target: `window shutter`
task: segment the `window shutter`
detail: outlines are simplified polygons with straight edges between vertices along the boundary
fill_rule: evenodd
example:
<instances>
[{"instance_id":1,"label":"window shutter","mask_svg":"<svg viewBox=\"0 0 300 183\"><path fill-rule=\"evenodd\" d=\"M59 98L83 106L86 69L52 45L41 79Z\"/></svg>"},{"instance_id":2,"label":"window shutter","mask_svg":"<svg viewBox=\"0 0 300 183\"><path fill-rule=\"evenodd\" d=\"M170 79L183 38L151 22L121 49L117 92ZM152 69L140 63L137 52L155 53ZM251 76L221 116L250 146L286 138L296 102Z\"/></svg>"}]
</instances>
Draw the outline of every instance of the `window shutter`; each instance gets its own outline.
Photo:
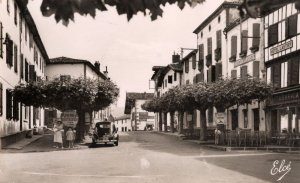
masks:
<instances>
[{"instance_id":1,"label":"window shutter","mask_svg":"<svg viewBox=\"0 0 300 183\"><path fill-rule=\"evenodd\" d=\"M1 82L0 84L0 116L4 115L3 114L3 87Z\"/></svg>"},{"instance_id":2,"label":"window shutter","mask_svg":"<svg viewBox=\"0 0 300 183\"><path fill-rule=\"evenodd\" d=\"M212 65L211 68L211 74L212 82L216 81L215 75L216 71L216 69L215 65Z\"/></svg>"},{"instance_id":3,"label":"window shutter","mask_svg":"<svg viewBox=\"0 0 300 183\"><path fill-rule=\"evenodd\" d=\"M10 66L14 65L13 64L13 60L12 62L13 58L13 42L9 37L7 33L6 36L6 63Z\"/></svg>"},{"instance_id":4,"label":"window shutter","mask_svg":"<svg viewBox=\"0 0 300 183\"><path fill-rule=\"evenodd\" d=\"M247 39L248 35L248 30L243 30L242 33L242 37L241 41L242 39L241 48L241 52L247 52L248 46L248 37Z\"/></svg>"},{"instance_id":5,"label":"window shutter","mask_svg":"<svg viewBox=\"0 0 300 183\"><path fill-rule=\"evenodd\" d=\"M216 70L215 73L215 77L217 81L219 79L222 78L222 63L216 63L215 70Z\"/></svg>"},{"instance_id":6,"label":"window shutter","mask_svg":"<svg viewBox=\"0 0 300 183\"><path fill-rule=\"evenodd\" d=\"M12 119L12 94L7 88L6 93L6 117L8 120Z\"/></svg>"},{"instance_id":7,"label":"window shutter","mask_svg":"<svg viewBox=\"0 0 300 183\"><path fill-rule=\"evenodd\" d=\"M210 54L211 56L212 52L212 38L208 38L207 41L207 48L208 56Z\"/></svg>"},{"instance_id":8,"label":"window shutter","mask_svg":"<svg viewBox=\"0 0 300 183\"><path fill-rule=\"evenodd\" d=\"M210 82L212 82L212 76L211 78L212 73L211 75L212 72L211 69L212 71L211 66L207 71L207 80L208 84Z\"/></svg>"},{"instance_id":9,"label":"window shutter","mask_svg":"<svg viewBox=\"0 0 300 183\"><path fill-rule=\"evenodd\" d=\"M204 64L204 46L205 45L201 44L199 46L199 55L198 70L201 72L203 70Z\"/></svg>"},{"instance_id":10,"label":"window shutter","mask_svg":"<svg viewBox=\"0 0 300 183\"><path fill-rule=\"evenodd\" d=\"M297 35L297 21L298 13L296 14L291 16L286 19L286 38L290 38Z\"/></svg>"},{"instance_id":11,"label":"window shutter","mask_svg":"<svg viewBox=\"0 0 300 183\"><path fill-rule=\"evenodd\" d=\"M287 75L288 73L287 85L290 86L296 85L299 84L299 59L296 57L293 58L288 61L288 71Z\"/></svg>"},{"instance_id":12,"label":"window shutter","mask_svg":"<svg viewBox=\"0 0 300 183\"><path fill-rule=\"evenodd\" d=\"M15 98L13 98L13 119L15 120L19 120L19 109L18 102L19 101L15 100Z\"/></svg>"},{"instance_id":13,"label":"window shutter","mask_svg":"<svg viewBox=\"0 0 300 183\"><path fill-rule=\"evenodd\" d=\"M237 36L232 36L231 39L231 56L236 56L237 54Z\"/></svg>"},{"instance_id":14,"label":"window shutter","mask_svg":"<svg viewBox=\"0 0 300 183\"><path fill-rule=\"evenodd\" d=\"M242 66L241 69L241 76L239 76L243 79L244 79L248 78L247 67L248 66Z\"/></svg>"},{"instance_id":15,"label":"window shutter","mask_svg":"<svg viewBox=\"0 0 300 183\"><path fill-rule=\"evenodd\" d=\"M177 72L174 72L174 81L177 81Z\"/></svg>"},{"instance_id":16,"label":"window shutter","mask_svg":"<svg viewBox=\"0 0 300 183\"><path fill-rule=\"evenodd\" d=\"M222 35L221 30L218 30L216 33L216 42L217 48L221 48L222 47L221 43L222 44L221 40L222 42L221 38L222 40Z\"/></svg>"},{"instance_id":17,"label":"window shutter","mask_svg":"<svg viewBox=\"0 0 300 183\"><path fill-rule=\"evenodd\" d=\"M258 23L254 23L253 26L253 36L254 38L252 40L252 47L259 47L260 37L259 39L260 35L260 24Z\"/></svg>"},{"instance_id":18,"label":"window shutter","mask_svg":"<svg viewBox=\"0 0 300 183\"><path fill-rule=\"evenodd\" d=\"M259 78L259 61L254 61L253 64L253 78Z\"/></svg>"},{"instance_id":19,"label":"window shutter","mask_svg":"<svg viewBox=\"0 0 300 183\"><path fill-rule=\"evenodd\" d=\"M209 107L211 108L208 108L208 123L213 123L213 107Z\"/></svg>"},{"instance_id":20,"label":"window shutter","mask_svg":"<svg viewBox=\"0 0 300 183\"><path fill-rule=\"evenodd\" d=\"M196 69L196 55L195 53L192 57L192 68L195 69Z\"/></svg>"},{"instance_id":21,"label":"window shutter","mask_svg":"<svg viewBox=\"0 0 300 183\"><path fill-rule=\"evenodd\" d=\"M3 55L3 29L2 22L0 22L0 41L1 39L0 44L0 56L2 59Z\"/></svg>"},{"instance_id":22,"label":"window shutter","mask_svg":"<svg viewBox=\"0 0 300 183\"><path fill-rule=\"evenodd\" d=\"M33 82L34 81L34 77L35 67L34 65L29 65L29 82Z\"/></svg>"},{"instance_id":23,"label":"window shutter","mask_svg":"<svg viewBox=\"0 0 300 183\"><path fill-rule=\"evenodd\" d=\"M29 76L28 78L29 74L29 65L26 59L25 60L25 81L28 82L29 80Z\"/></svg>"},{"instance_id":24,"label":"window shutter","mask_svg":"<svg viewBox=\"0 0 300 183\"><path fill-rule=\"evenodd\" d=\"M272 82L275 88L280 88L281 86L281 64L275 64L271 67L271 71L272 77L271 76Z\"/></svg>"},{"instance_id":25,"label":"window shutter","mask_svg":"<svg viewBox=\"0 0 300 183\"><path fill-rule=\"evenodd\" d=\"M14 70L17 74L18 70L18 50L17 45L14 45Z\"/></svg>"},{"instance_id":26,"label":"window shutter","mask_svg":"<svg viewBox=\"0 0 300 183\"><path fill-rule=\"evenodd\" d=\"M189 60L186 60L185 63L185 73L189 73Z\"/></svg>"},{"instance_id":27,"label":"window shutter","mask_svg":"<svg viewBox=\"0 0 300 183\"><path fill-rule=\"evenodd\" d=\"M232 79L236 79L237 77L237 70L231 70L231 77Z\"/></svg>"},{"instance_id":28,"label":"window shutter","mask_svg":"<svg viewBox=\"0 0 300 183\"><path fill-rule=\"evenodd\" d=\"M274 24L270 26L269 25L268 32L268 46L271 46L277 43L278 43L278 23Z\"/></svg>"},{"instance_id":29,"label":"window shutter","mask_svg":"<svg viewBox=\"0 0 300 183\"><path fill-rule=\"evenodd\" d=\"M21 54L20 57L20 78L23 79L24 77L24 65L23 54Z\"/></svg>"}]
</instances>

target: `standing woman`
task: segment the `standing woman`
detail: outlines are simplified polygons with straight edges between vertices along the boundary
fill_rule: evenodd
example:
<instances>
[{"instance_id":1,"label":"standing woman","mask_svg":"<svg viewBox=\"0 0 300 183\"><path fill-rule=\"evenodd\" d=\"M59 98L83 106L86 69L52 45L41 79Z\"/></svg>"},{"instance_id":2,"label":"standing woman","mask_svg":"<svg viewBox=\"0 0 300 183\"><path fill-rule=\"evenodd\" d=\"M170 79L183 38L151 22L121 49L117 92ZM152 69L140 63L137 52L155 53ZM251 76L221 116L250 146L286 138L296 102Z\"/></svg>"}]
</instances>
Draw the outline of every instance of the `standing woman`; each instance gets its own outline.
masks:
<instances>
[{"instance_id":1,"label":"standing woman","mask_svg":"<svg viewBox=\"0 0 300 183\"><path fill-rule=\"evenodd\" d=\"M63 150L63 141L62 137L63 129L63 125L61 121L57 121L57 122L54 126L54 139L55 147L57 148L61 147Z\"/></svg>"}]
</instances>

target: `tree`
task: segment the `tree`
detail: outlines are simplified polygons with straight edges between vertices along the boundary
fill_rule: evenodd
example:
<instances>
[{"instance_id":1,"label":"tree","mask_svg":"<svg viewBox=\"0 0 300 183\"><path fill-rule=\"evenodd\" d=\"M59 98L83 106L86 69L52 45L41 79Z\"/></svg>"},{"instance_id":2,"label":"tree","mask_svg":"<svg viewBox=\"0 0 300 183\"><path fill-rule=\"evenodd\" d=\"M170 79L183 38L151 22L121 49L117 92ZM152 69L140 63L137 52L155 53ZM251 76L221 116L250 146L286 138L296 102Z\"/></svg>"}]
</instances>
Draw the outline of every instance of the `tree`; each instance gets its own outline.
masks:
<instances>
[{"instance_id":1,"label":"tree","mask_svg":"<svg viewBox=\"0 0 300 183\"><path fill-rule=\"evenodd\" d=\"M159 113L159 131L162 131L162 114L161 99L159 97L155 97L151 100L147 101L141 106L143 110L145 110L151 112Z\"/></svg>"},{"instance_id":2,"label":"tree","mask_svg":"<svg viewBox=\"0 0 300 183\"><path fill-rule=\"evenodd\" d=\"M43 107L53 107L57 109L62 111L69 110L76 110L79 118L77 125L77 140L82 140L84 137L84 125L85 113L95 111L106 108L116 100L119 94L119 90L117 86L109 80L101 81L92 79L84 78L73 78L69 80L61 80L60 78L56 78L49 81L44 81L32 82L25 84L21 84L17 85L14 89L14 96L16 100L28 106Z\"/></svg>"}]
</instances>

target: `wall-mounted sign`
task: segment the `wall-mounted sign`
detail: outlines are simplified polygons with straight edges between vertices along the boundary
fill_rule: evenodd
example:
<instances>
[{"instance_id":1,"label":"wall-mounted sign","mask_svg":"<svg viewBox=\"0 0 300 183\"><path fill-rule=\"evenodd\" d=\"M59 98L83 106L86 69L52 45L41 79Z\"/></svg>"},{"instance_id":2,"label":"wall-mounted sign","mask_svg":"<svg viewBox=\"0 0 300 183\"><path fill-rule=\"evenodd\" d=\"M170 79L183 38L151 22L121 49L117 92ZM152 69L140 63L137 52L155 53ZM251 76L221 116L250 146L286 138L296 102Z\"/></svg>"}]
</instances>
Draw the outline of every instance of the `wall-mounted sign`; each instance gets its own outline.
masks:
<instances>
[{"instance_id":1,"label":"wall-mounted sign","mask_svg":"<svg viewBox=\"0 0 300 183\"><path fill-rule=\"evenodd\" d=\"M254 60L256 59L255 54L251 54L246 57L235 61L237 62L234 62L234 67L238 67L239 66L247 63L252 61L256 61Z\"/></svg>"},{"instance_id":2,"label":"wall-mounted sign","mask_svg":"<svg viewBox=\"0 0 300 183\"><path fill-rule=\"evenodd\" d=\"M61 117L61 119L64 125L68 127L72 127L75 128L78 121L78 116L75 110L70 110L62 112Z\"/></svg>"},{"instance_id":3,"label":"wall-mounted sign","mask_svg":"<svg viewBox=\"0 0 300 183\"><path fill-rule=\"evenodd\" d=\"M220 113L221 112L215 114L217 124L224 124L225 120L225 118L226 114L222 112Z\"/></svg>"},{"instance_id":4,"label":"wall-mounted sign","mask_svg":"<svg viewBox=\"0 0 300 183\"><path fill-rule=\"evenodd\" d=\"M280 52L288 49L293 47L293 41L291 40L283 44L277 46L270 49L270 54L273 55Z\"/></svg>"}]
</instances>

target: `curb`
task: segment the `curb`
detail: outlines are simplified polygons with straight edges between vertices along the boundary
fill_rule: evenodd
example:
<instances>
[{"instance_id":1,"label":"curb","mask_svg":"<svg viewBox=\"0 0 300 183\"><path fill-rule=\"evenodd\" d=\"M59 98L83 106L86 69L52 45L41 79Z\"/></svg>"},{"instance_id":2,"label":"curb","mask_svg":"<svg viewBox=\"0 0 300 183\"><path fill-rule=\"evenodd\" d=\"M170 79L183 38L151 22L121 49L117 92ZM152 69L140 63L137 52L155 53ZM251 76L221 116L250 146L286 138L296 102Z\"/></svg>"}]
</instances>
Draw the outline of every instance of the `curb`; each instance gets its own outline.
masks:
<instances>
[{"instance_id":1,"label":"curb","mask_svg":"<svg viewBox=\"0 0 300 183\"><path fill-rule=\"evenodd\" d=\"M36 135L31 138L30 139L26 138L19 141L6 147L1 148L3 149L8 150L21 150L26 146L27 146L32 143L38 140L44 136L42 135Z\"/></svg>"}]
</instances>

